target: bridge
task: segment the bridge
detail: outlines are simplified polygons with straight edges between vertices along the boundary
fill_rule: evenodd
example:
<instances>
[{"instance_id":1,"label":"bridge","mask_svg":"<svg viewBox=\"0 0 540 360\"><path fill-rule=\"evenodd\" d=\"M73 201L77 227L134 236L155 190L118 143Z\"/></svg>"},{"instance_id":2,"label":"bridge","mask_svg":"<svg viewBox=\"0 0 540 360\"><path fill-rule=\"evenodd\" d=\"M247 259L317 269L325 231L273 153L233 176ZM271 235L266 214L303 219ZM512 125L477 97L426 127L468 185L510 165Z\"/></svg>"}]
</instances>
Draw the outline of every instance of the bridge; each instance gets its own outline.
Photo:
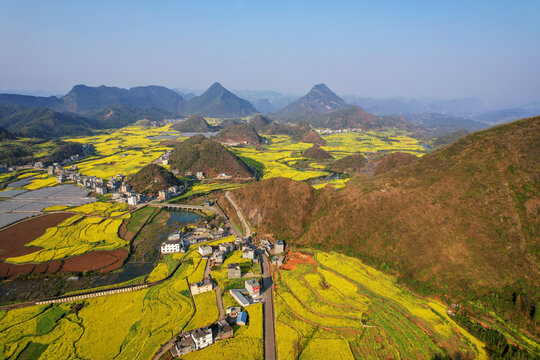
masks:
<instances>
[{"instance_id":1,"label":"bridge","mask_svg":"<svg viewBox=\"0 0 540 360\"><path fill-rule=\"evenodd\" d=\"M227 220L228 218L216 202L216 206L202 206L187 204L182 204L160 203L154 203L150 206L159 207L169 210L175 210L198 211L207 211L212 212L218 214Z\"/></svg>"}]
</instances>

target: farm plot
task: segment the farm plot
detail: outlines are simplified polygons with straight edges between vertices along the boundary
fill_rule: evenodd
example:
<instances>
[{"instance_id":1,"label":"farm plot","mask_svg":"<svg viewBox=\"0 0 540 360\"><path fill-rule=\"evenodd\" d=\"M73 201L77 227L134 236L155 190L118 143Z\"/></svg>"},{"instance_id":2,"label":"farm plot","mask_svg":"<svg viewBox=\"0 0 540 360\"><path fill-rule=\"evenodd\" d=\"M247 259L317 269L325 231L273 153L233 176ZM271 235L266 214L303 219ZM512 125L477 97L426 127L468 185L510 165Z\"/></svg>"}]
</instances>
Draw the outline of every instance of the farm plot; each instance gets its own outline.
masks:
<instances>
[{"instance_id":1,"label":"farm plot","mask_svg":"<svg viewBox=\"0 0 540 360\"><path fill-rule=\"evenodd\" d=\"M73 141L86 143L94 145L97 154L82 161L77 164L81 173L99 177L105 179L120 173L125 175L134 173L160 156L168 148L160 145L161 140L157 139L162 132L168 130L168 126L157 128L145 128L134 126L129 126L113 131L104 134L82 138L75 138L66 141Z\"/></svg>"},{"instance_id":2,"label":"farm plot","mask_svg":"<svg viewBox=\"0 0 540 360\"><path fill-rule=\"evenodd\" d=\"M278 356L282 359L312 359L327 356L333 356L338 359L364 358L368 359L389 358L426 359L460 352L476 358L486 358L482 343L456 324L446 313L444 305L433 300L419 298L398 286L393 278L363 264L359 260L335 253L313 252L313 261L304 261L278 271L275 277L276 325Z\"/></svg>"},{"instance_id":3,"label":"farm plot","mask_svg":"<svg viewBox=\"0 0 540 360\"><path fill-rule=\"evenodd\" d=\"M118 236L118 230L123 221L119 219L106 219L99 217L86 217L82 215L75 215L63 221L55 227L48 228L43 235L27 244L27 246L36 246L42 248L34 252L21 256L7 258L6 262L17 264L30 263L40 263L79 255L93 251L103 250L104 251L113 250L125 247L129 243Z\"/></svg>"},{"instance_id":4,"label":"farm plot","mask_svg":"<svg viewBox=\"0 0 540 360\"><path fill-rule=\"evenodd\" d=\"M158 348L185 327L193 313L186 279L195 269L192 262L185 262L172 279L149 289L95 298L64 304L48 306L35 306L7 311L0 311L0 330L3 335L0 341L0 358L15 359L31 351L34 355L30 358L41 359L76 359L80 358L95 359L151 359Z\"/></svg>"}]
</instances>

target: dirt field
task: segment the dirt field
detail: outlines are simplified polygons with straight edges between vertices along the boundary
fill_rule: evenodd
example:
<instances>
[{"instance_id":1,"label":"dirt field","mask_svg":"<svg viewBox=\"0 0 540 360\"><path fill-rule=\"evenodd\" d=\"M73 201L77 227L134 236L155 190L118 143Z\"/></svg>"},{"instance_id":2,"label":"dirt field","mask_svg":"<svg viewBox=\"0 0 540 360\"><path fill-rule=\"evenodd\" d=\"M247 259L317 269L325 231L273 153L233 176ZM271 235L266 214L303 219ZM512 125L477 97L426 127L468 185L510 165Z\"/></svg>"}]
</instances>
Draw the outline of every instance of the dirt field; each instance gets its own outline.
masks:
<instances>
[{"instance_id":1,"label":"dirt field","mask_svg":"<svg viewBox=\"0 0 540 360\"><path fill-rule=\"evenodd\" d=\"M7 264L3 262L6 258L25 255L33 252L39 249L38 247L25 247L24 245L30 242L43 234L47 228L55 226L73 215L68 213L55 213L29 219L9 228L0 231L0 279L5 278L12 279L25 274L38 274L50 272L75 272L94 271L107 272L121 267L127 257L128 253L125 249L119 249L112 251L97 251L84 254L63 260L57 260L40 264L29 264L21 265Z\"/></svg>"},{"instance_id":2,"label":"dirt field","mask_svg":"<svg viewBox=\"0 0 540 360\"><path fill-rule=\"evenodd\" d=\"M287 260L286 262L282 267L283 270L293 270L297 268L297 264L312 264L316 266L317 266L317 264L314 260L312 256L308 254L304 254L299 252L290 252L287 256Z\"/></svg>"},{"instance_id":3,"label":"dirt field","mask_svg":"<svg viewBox=\"0 0 540 360\"><path fill-rule=\"evenodd\" d=\"M81 272L91 270L105 272L113 270L121 267L128 254L127 250L121 249L117 249L112 251L96 251L65 259L60 271L71 272Z\"/></svg>"},{"instance_id":4,"label":"dirt field","mask_svg":"<svg viewBox=\"0 0 540 360\"><path fill-rule=\"evenodd\" d=\"M45 233L46 229L57 225L64 220L74 215L73 214L65 213L56 213L28 219L6 229L0 230L0 262L10 257L15 257L25 255L33 252L39 250L39 247L25 247L24 245L30 242Z\"/></svg>"}]
</instances>

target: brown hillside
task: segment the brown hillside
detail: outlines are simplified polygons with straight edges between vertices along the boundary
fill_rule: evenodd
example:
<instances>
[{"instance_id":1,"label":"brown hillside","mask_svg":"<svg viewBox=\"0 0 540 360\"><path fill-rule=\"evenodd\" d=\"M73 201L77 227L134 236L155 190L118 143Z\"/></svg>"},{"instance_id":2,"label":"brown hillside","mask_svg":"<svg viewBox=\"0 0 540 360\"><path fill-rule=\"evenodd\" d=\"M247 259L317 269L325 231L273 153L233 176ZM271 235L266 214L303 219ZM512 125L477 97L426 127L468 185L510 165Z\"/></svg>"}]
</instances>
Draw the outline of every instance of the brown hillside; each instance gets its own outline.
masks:
<instances>
[{"instance_id":1,"label":"brown hillside","mask_svg":"<svg viewBox=\"0 0 540 360\"><path fill-rule=\"evenodd\" d=\"M302 154L303 157L311 159L320 159L324 160L329 159L333 159L333 156L328 152L317 145L313 145L312 147L305 150Z\"/></svg>"},{"instance_id":2,"label":"brown hillside","mask_svg":"<svg viewBox=\"0 0 540 360\"><path fill-rule=\"evenodd\" d=\"M507 319L525 324L531 329L540 329L535 309L539 306L540 191L540 116L519 121L468 135L448 147L436 151L387 173L372 179L359 178L350 181L345 188L331 192L312 193L296 182L265 182L233 191L251 222L296 244L337 250L357 256L394 274L418 291L446 294L452 298L475 297L506 313ZM517 294L528 300L512 308ZM499 300L494 301L491 294L497 294Z\"/></svg>"},{"instance_id":3,"label":"brown hillside","mask_svg":"<svg viewBox=\"0 0 540 360\"><path fill-rule=\"evenodd\" d=\"M341 159L334 162L331 167L333 171L346 172L353 172L361 170L366 165L367 161L365 157L359 153L348 155Z\"/></svg>"},{"instance_id":4,"label":"brown hillside","mask_svg":"<svg viewBox=\"0 0 540 360\"><path fill-rule=\"evenodd\" d=\"M250 145L258 145L262 143L263 139L250 125L246 124L238 124L226 128L219 132L213 139L222 143L234 143Z\"/></svg>"},{"instance_id":5,"label":"brown hillside","mask_svg":"<svg viewBox=\"0 0 540 360\"><path fill-rule=\"evenodd\" d=\"M326 145L326 141L317 133L313 130L309 130L300 137L299 141L302 142L309 143L321 146L325 146Z\"/></svg>"},{"instance_id":6,"label":"brown hillside","mask_svg":"<svg viewBox=\"0 0 540 360\"><path fill-rule=\"evenodd\" d=\"M224 173L236 178L252 178L254 175L253 171L239 158L224 146L214 140L206 138L200 134L187 139L181 143L175 146L174 150L170 157L171 169L178 169L183 176L187 172L191 172L194 176L198 171L203 171L206 177L212 178L217 177L220 173Z\"/></svg>"},{"instance_id":7,"label":"brown hillside","mask_svg":"<svg viewBox=\"0 0 540 360\"><path fill-rule=\"evenodd\" d=\"M156 164L149 164L141 169L136 173L128 177L127 181L135 191L146 194L156 195L160 190L164 190L176 185L180 185L181 181L173 174L164 168Z\"/></svg>"},{"instance_id":8,"label":"brown hillside","mask_svg":"<svg viewBox=\"0 0 540 360\"><path fill-rule=\"evenodd\" d=\"M375 160L375 165L373 169L373 177L387 172L393 169L406 164L417 159L418 158L414 155L408 153L397 152L391 153L383 157L379 158Z\"/></svg>"}]
</instances>

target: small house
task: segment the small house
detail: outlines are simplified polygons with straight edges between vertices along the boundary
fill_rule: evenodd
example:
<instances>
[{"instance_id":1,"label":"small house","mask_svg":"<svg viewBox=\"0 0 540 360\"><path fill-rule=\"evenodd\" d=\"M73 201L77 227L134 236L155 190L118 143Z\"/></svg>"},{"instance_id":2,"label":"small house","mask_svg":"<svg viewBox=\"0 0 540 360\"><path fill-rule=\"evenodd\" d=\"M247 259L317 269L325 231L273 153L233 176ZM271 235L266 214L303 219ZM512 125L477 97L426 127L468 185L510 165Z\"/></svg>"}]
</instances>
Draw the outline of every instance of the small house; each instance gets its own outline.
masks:
<instances>
[{"instance_id":1,"label":"small house","mask_svg":"<svg viewBox=\"0 0 540 360\"><path fill-rule=\"evenodd\" d=\"M248 292L250 296L255 298L260 296L260 286L257 280L255 279L252 279L245 281L245 287Z\"/></svg>"},{"instance_id":2,"label":"small house","mask_svg":"<svg viewBox=\"0 0 540 360\"><path fill-rule=\"evenodd\" d=\"M192 295L196 295L207 292L213 290L213 282L209 279L208 278L199 282L191 284L190 289Z\"/></svg>"},{"instance_id":3,"label":"small house","mask_svg":"<svg viewBox=\"0 0 540 360\"><path fill-rule=\"evenodd\" d=\"M231 264L227 264L227 275L228 279L234 279L241 278L241 268L239 264L237 263L229 263Z\"/></svg>"},{"instance_id":4,"label":"small house","mask_svg":"<svg viewBox=\"0 0 540 360\"><path fill-rule=\"evenodd\" d=\"M237 325L241 325L242 326L247 324L248 318L248 313L244 311L242 311L239 313L238 314L236 322Z\"/></svg>"},{"instance_id":5,"label":"small house","mask_svg":"<svg viewBox=\"0 0 540 360\"><path fill-rule=\"evenodd\" d=\"M204 257L209 256L212 254L213 250L211 246L208 246L202 245L198 247L198 251L200 255Z\"/></svg>"}]
</instances>

